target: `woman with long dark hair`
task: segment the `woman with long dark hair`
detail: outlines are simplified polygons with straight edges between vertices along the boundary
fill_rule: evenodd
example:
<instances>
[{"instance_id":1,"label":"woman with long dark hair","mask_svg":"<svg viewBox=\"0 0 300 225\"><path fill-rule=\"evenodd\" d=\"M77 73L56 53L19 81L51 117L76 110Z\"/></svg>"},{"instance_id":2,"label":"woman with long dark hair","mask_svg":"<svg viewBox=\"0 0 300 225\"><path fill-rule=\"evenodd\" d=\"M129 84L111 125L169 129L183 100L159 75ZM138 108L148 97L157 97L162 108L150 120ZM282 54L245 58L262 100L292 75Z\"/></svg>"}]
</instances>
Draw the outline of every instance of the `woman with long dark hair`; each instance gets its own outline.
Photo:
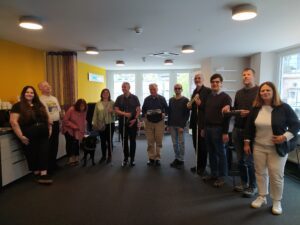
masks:
<instances>
[{"instance_id":1,"label":"woman with long dark hair","mask_svg":"<svg viewBox=\"0 0 300 225\"><path fill-rule=\"evenodd\" d=\"M22 144L27 161L29 170L33 171L34 175L37 177L37 181L42 184L50 184L53 182L51 178L48 174L48 168L49 150L48 146L49 136L51 132L51 123L49 120L48 115L44 106L40 101L36 91L32 86L25 86L21 92L20 101L13 105L10 116L10 121L12 128L16 135L20 140Z\"/></svg>"},{"instance_id":2,"label":"woman with long dark hair","mask_svg":"<svg viewBox=\"0 0 300 225\"><path fill-rule=\"evenodd\" d=\"M255 170L255 174L257 182L258 192L258 197L250 204L254 208L259 208L268 202L266 196L268 193L270 184L270 194L273 202L272 211L273 214L278 215L282 213L281 201L283 192L284 180L284 170L289 151L294 150L289 147L290 142L295 140L300 128L299 119L291 107L287 104L282 102L275 86L272 82L265 82L260 85L255 101L254 99L253 108L250 112L247 122L245 131L244 150L246 154L250 154L251 150L250 145L253 145L253 153Z\"/></svg>"},{"instance_id":3,"label":"woman with long dark hair","mask_svg":"<svg viewBox=\"0 0 300 225\"><path fill-rule=\"evenodd\" d=\"M99 132L101 143L102 157L99 162L100 164L106 161L106 163L110 163L112 158L112 141L115 127L114 106L114 101L111 100L110 90L106 88L102 90L100 97L100 101L96 104L93 116L92 125L93 123L93 129Z\"/></svg>"},{"instance_id":4,"label":"woman with long dark hair","mask_svg":"<svg viewBox=\"0 0 300 225\"><path fill-rule=\"evenodd\" d=\"M85 133L86 127L86 122L87 104L85 100L83 99L78 99L75 104L68 109L63 119L62 133L65 135L66 143L66 149L67 155L69 158L69 164L72 165L77 165L79 162L79 143L83 138Z\"/></svg>"}]
</instances>

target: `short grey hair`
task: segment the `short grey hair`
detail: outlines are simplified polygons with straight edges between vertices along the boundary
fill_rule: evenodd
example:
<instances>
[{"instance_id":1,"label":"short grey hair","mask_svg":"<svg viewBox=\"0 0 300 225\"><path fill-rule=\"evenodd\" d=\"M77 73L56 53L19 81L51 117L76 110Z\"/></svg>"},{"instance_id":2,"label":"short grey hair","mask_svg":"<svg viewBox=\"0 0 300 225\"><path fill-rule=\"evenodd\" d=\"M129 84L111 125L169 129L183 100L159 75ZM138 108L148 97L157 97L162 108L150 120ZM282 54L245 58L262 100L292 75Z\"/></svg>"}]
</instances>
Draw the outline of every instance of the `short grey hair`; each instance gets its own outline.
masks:
<instances>
[{"instance_id":1,"label":"short grey hair","mask_svg":"<svg viewBox=\"0 0 300 225\"><path fill-rule=\"evenodd\" d=\"M156 83L150 83L149 86L149 88L154 87L157 89L158 87Z\"/></svg>"}]
</instances>

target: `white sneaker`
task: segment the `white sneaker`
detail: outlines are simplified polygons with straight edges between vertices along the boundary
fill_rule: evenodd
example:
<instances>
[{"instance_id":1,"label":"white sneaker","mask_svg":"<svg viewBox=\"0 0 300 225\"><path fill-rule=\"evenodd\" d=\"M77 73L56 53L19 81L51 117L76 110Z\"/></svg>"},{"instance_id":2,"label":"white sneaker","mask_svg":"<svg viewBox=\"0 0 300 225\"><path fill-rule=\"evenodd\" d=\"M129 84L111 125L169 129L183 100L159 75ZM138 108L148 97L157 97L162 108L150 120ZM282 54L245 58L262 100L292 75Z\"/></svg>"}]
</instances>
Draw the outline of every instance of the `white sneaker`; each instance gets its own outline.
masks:
<instances>
[{"instance_id":1,"label":"white sneaker","mask_svg":"<svg viewBox=\"0 0 300 225\"><path fill-rule=\"evenodd\" d=\"M282 212L281 201L275 200L273 200L272 212L274 215L278 215L282 214Z\"/></svg>"},{"instance_id":2,"label":"white sneaker","mask_svg":"<svg viewBox=\"0 0 300 225\"><path fill-rule=\"evenodd\" d=\"M251 207L256 208L260 208L263 204L267 204L267 200L266 197L262 196L259 196L255 199L257 200L255 200L251 203Z\"/></svg>"}]
</instances>

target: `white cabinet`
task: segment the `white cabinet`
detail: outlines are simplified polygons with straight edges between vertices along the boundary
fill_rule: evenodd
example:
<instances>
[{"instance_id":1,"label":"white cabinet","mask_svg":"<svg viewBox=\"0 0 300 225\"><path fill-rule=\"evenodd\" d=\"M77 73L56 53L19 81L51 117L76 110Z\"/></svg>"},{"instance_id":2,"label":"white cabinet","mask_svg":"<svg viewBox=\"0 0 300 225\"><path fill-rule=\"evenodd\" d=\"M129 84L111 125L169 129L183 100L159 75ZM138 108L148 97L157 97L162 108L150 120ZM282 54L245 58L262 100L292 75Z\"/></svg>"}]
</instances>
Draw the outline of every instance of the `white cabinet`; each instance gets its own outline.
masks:
<instances>
[{"instance_id":1,"label":"white cabinet","mask_svg":"<svg viewBox=\"0 0 300 225\"><path fill-rule=\"evenodd\" d=\"M1 180L2 186L4 186L22 177L30 172L28 169L27 162L24 155L22 151L22 148L15 135L11 133L11 134L0 135L0 142L1 164Z\"/></svg>"}]
</instances>

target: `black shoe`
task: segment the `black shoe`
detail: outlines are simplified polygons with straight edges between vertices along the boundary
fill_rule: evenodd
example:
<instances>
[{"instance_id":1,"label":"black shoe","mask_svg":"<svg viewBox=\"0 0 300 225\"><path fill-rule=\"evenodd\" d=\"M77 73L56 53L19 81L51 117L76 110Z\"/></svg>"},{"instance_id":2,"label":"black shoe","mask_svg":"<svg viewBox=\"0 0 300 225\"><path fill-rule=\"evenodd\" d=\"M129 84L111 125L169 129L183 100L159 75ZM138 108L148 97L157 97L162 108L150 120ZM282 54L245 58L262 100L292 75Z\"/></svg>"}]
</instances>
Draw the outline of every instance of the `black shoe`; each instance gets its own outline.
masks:
<instances>
[{"instance_id":1,"label":"black shoe","mask_svg":"<svg viewBox=\"0 0 300 225\"><path fill-rule=\"evenodd\" d=\"M43 184L52 184L53 182L52 178L47 174L48 175L40 175L38 179L37 180L38 183Z\"/></svg>"},{"instance_id":2,"label":"black shoe","mask_svg":"<svg viewBox=\"0 0 300 225\"><path fill-rule=\"evenodd\" d=\"M123 160L122 165L120 166L125 167L128 163L128 161L127 160Z\"/></svg>"},{"instance_id":3,"label":"black shoe","mask_svg":"<svg viewBox=\"0 0 300 225\"><path fill-rule=\"evenodd\" d=\"M99 162L99 164L101 164L106 161L106 158L104 157L102 157Z\"/></svg>"},{"instance_id":4,"label":"black shoe","mask_svg":"<svg viewBox=\"0 0 300 225\"><path fill-rule=\"evenodd\" d=\"M135 161L131 161L130 163L130 167L134 167L135 165Z\"/></svg>"},{"instance_id":5,"label":"black shoe","mask_svg":"<svg viewBox=\"0 0 300 225\"><path fill-rule=\"evenodd\" d=\"M110 162L112 161L111 157L108 157L106 160L106 164L112 163Z\"/></svg>"},{"instance_id":6,"label":"black shoe","mask_svg":"<svg viewBox=\"0 0 300 225\"><path fill-rule=\"evenodd\" d=\"M183 167L184 163L185 162L177 159L176 159L169 165L174 168L181 169Z\"/></svg>"},{"instance_id":7,"label":"black shoe","mask_svg":"<svg viewBox=\"0 0 300 225\"><path fill-rule=\"evenodd\" d=\"M178 166L179 161L180 160L176 159L171 163L170 162L170 166L174 168L176 168L177 164Z\"/></svg>"},{"instance_id":8,"label":"black shoe","mask_svg":"<svg viewBox=\"0 0 300 225\"><path fill-rule=\"evenodd\" d=\"M161 166L160 160L155 160L155 166Z\"/></svg>"},{"instance_id":9,"label":"black shoe","mask_svg":"<svg viewBox=\"0 0 300 225\"><path fill-rule=\"evenodd\" d=\"M155 163L156 162L152 159L149 159L147 163L148 166L153 166Z\"/></svg>"},{"instance_id":10,"label":"black shoe","mask_svg":"<svg viewBox=\"0 0 300 225\"><path fill-rule=\"evenodd\" d=\"M190 167L190 170L192 173L196 173L196 167L192 167L191 169Z\"/></svg>"}]
</instances>

